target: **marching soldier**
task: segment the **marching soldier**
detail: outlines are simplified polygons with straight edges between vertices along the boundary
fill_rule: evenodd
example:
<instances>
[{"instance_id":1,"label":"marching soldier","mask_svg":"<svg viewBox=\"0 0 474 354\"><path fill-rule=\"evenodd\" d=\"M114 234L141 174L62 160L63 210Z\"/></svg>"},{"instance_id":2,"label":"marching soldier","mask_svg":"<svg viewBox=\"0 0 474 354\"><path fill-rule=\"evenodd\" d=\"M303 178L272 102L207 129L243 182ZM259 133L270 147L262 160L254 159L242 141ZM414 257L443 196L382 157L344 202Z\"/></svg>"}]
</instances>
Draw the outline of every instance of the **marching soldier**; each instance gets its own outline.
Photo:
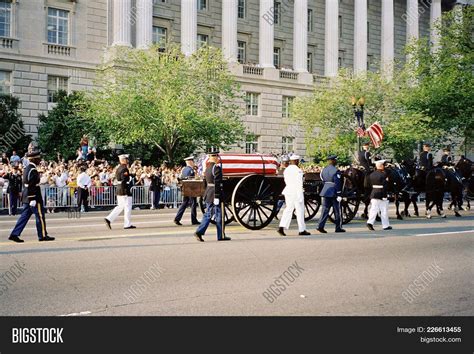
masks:
<instances>
[{"instance_id":1,"label":"marching soldier","mask_svg":"<svg viewBox=\"0 0 474 354\"><path fill-rule=\"evenodd\" d=\"M297 221L298 225L299 235L311 235L306 229L304 217L304 202L303 179L303 171L298 167L300 158L297 154L290 157L290 164L284 171L285 189L284 187L283 194L285 197L285 202L286 206L283 212L283 215L280 222L278 232L282 236L286 236L284 229L289 229L294 210L296 213Z\"/></svg>"},{"instance_id":2,"label":"marching soldier","mask_svg":"<svg viewBox=\"0 0 474 354\"><path fill-rule=\"evenodd\" d=\"M441 158L441 164L444 166L452 166L453 163L452 158L450 154L450 149L448 148L444 148L443 150L443 154Z\"/></svg>"},{"instance_id":3,"label":"marching soldier","mask_svg":"<svg viewBox=\"0 0 474 354\"><path fill-rule=\"evenodd\" d=\"M419 160L419 168L422 170L427 172L433 168L433 156L431 152L431 144L427 142L423 144L423 152L421 152Z\"/></svg>"},{"instance_id":4,"label":"marching soldier","mask_svg":"<svg viewBox=\"0 0 474 354\"><path fill-rule=\"evenodd\" d=\"M22 184L22 177L19 172L17 163L16 165L12 165L12 172L10 172L5 175L5 179L9 180L7 192L9 193L9 215L17 215L17 208L18 200L21 196Z\"/></svg>"},{"instance_id":5,"label":"marching soldier","mask_svg":"<svg viewBox=\"0 0 474 354\"><path fill-rule=\"evenodd\" d=\"M194 197L187 197L185 196L181 205L175 217L174 222L177 225L182 225L180 221L181 221L183 215L187 207L190 206L191 208L191 219L192 225L196 225L200 224L197 218L197 199ZM180 178L182 180L193 179L195 176L194 165L194 156L190 156L184 159L186 166L182 171Z\"/></svg>"},{"instance_id":6,"label":"marching soldier","mask_svg":"<svg viewBox=\"0 0 474 354\"><path fill-rule=\"evenodd\" d=\"M370 197L371 201L367 226L369 230L374 231L373 225L379 212L381 217L382 226L384 230L391 230L392 228L389 224L388 209L387 186L387 177L384 171L384 160L376 161L376 170L368 177L368 183L372 190Z\"/></svg>"},{"instance_id":7,"label":"marching soldier","mask_svg":"<svg viewBox=\"0 0 474 354\"><path fill-rule=\"evenodd\" d=\"M116 171L116 179L119 183L117 186L117 205L108 216L104 219L107 227L111 230L111 224L118 216L124 210L124 229L134 229L137 227L131 224L132 197L132 193L131 188L133 186L132 179L128 166L129 160L129 155L124 154L119 156L120 165Z\"/></svg>"},{"instance_id":8,"label":"marching soldier","mask_svg":"<svg viewBox=\"0 0 474 354\"><path fill-rule=\"evenodd\" d=\"M372 156L369 150L370 148L369 144L370 143L366 142L362 145L363 149L364 150L360 151L359 150L358 156L359 164L363 167L365 171L364 171L366 175L370 174L371 170L371 169L373 165L371 161Z\"/></svg>"},{"instance_id":9,"label":"marching soldier","mask_svg":"<svg viewBox=\"0 0 474 354\"><path fill-rule=\"evenodd\" d=\"M341 193L342 195L342 179L341 172L336 168L337 160L337 156L333 155L327 157L330 164L322 169L321 174L321 178L324 184L319 196L323 197L322 206L322 211L317 230L321 233L327 233L324 227L329 216L329 212L332 207L334 211L335 223L336 227L334 232L346 232L342 227L342 223L340 209L340 203L342 200Z\"/></svg>"},{"instance_id":10,"label":"marching soldier","mask_svg":"<svg viewBox=\"0 0 474 354\"><path fill-rule=\"evenodd\" d=\"M226 237L223 233L223 225L221 205L224 205L221 203L222 193L222 170L218 163L218 158L219 150L215 149L211 149L208 153L209 159L209 165L205 170L206 192L205 190L204 200L206 204L206 211L199 226L194 234L196 239L201 242L205 242L202 237L205 233L209 225L212 215L216 216L215 217L217 232L217 241L224 241L231 240L231 237Z\"/></svg>"},{"instance_id":11,"label":"marching soldier","mask_svg":"<svg viewBox=\"0 0 474 354\"><path fill-rule=\"evenodd\" d=\"M23 176L23 187L24 187L22 196L23 210L16 224L9 237L9 240L20 243L25 241L19 238L30 218L32 214L35 214L37 233L39 241L53 241L55 238L48 235L46 228L44 204L39 184L40 180L40 175L36 168L37 164L41 163L41 155L38 149L33 149L26 154L29 160L28 166L24 169Z\"/></svg>"}]
</instances>

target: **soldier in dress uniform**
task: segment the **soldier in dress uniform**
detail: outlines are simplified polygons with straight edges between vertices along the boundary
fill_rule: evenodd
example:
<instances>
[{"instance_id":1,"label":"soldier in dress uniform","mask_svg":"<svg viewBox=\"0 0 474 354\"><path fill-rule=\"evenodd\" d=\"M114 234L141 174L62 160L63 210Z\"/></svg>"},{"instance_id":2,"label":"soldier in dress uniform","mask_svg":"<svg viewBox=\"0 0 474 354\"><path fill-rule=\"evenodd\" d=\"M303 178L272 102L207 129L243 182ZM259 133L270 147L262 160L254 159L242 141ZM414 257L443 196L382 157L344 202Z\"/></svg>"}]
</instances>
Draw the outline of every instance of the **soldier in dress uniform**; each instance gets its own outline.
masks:
<instances>
[{"instance_id":1,"label":"soldier in dress uniform","mask_svg":"<svg viewBox=\"0 0 474 354\"><path fill-rule=\"evenodd\" d=\"M128 166L129 160L129 155L123 154L119 156L120 165L116 171L116 179L119 183L117 186L117 205L108 216L104 219L107 227L111 230L111 224L118 216L124 210L124 229L134 229L137 227L131 224L132 197L132 193L131 188L133 186L132 179Z\"/></svg>"},{"instance_id":2,"label":"soldier in dress uniform","mask_svg":"<svg viewBox=\"0 0 474 354\"><path fill-rule=\"evenodd\" d=\"M420 169L426 172L432 169L433 167L433 156L431 152L431 145L428 141L423 144L423 150L420 155L419 160L419 169Z\"/></svg>"},{"instance_id":3,"label":"soldier in dress uniform","mask_svg":"<svg viewBox=\"0 0 474 354\"><path fill-rule=\"evenodd\" d=\"M337 162L337 156L331 154L327 159L329 162L328 166L324 167L320 174L324 185L319 195L323 197L322 204L322 211L317 230L321 233L328 233L324 228L327 220L329 216L329 212L332 206L334 211L335 223L335 232L346 232L342 227L342 223L340 209L340 203L342 200L341 193L342 195L342 177L341 173L336 166Z\"/></svg>"},{"instance_id":4,"label":"soldier in dress uniform","mask_svg":"<svg viewBox=\"0 0 474 354\"><path fill-rule=\"evenodd\" d=\"M453 164L453 160L450 153L450 149L448 148L444 148L443 150L443 154L441 158L441 164L444 166L452 166Z\"/></svg>"},{"instance_id":5,"label":"soldier in dress uniform","mask_svg":"<svg viewBox=\"0 0 474 354\"><path fill-rule=\"evenodd\" d=\"M22 196L23 210L16 224L9 237L9 240L16 242L25 242L21 239L19 237L27 224L32 214L35 214L37 233L39 241L53 241L55 238L48 235L46 228L44 204L39 183L41 179L36 167L41 161L41 155L38 149L32 149L27 154L29 162L28 166L24 169L23 176L23 191Z\"/></svg>"},{"instance_id":6,"label":"soldier in dress uniform","mask_svg":"<svg viewBox=\"0 0 474 354\"><path fill-rule=\"evenodd\" d=\"M384 170L384 160L375 161L376 167L376 171L370 174L368 180L369 186L372 191L370 195L371 201L367 226L369 230L374 231L373 225L379 212L380 212L383 230L391 230L392 228L389 223L388 211L387 184L387 176Z\"/></svg>"},{"instance_id":7,"label":"soldier in dress uniform","mask_svg":"<svg viewBox=\"0 0 474 354\"><path fill-rule=\"evenodd\" d=\"M19 168L17 164L12 165L12 172L8 173L3 177L9 181L8 186L7 192L9 193L9 215L17 215L17 209L18 199L21 198L22 184L22 177L19 172Z\"/></svg>"},{"instance_id":8,"label":"soldier in dress uniform","mask_svg":"<svg viewBox=\"0 0 474 354\"><path fill-rule=\"evenodd\" d=\"M367 175L371 172L373 165L371 161L372 156L369 150L370 150L370 146L368 142L366 142L362 145L363 149L363 150L358 152L358 157L359 163L364 169L365 174Z\"/></svg>"},{"instance_id":9,"label":"soldier in dress uniform","mask_svg":"<svg viewBox=\"0 0 474 354\"><path fill-rule=\"evenodd\" d=\"M205 171L205 176L206 188L204 196L204 200L206 204L206 211L199 226L194 234L196 239L201 242L205 242L202 237L205 233L209 225L212 216L214 215L215 217L217 232L217 241L224 241L231 240L231 238L224 235L223 231L222 212L221 207L223 204L221 198L223 197L222 192L222 170L218 163L219 160L218 155L220 150L214 149L208 150L209 164Z\"/></svg>"},{"instance_id":10,"label":"soldier in dress uniform","mask_svg":"<svg viewBox=\"0 0 474 354\"><path fill-rule=\"evenodd\" d=\"M200 224L197 218L197 198L193 197L189 197L185 196L181 205L175 217L174 222L177 225L182 225L180 222L187 207L190 206L191 208L191 219L192 225L196 225ZM180 180L194 179L195 175L194 166L194 156L190 156L184 159L186 164L181 173Z\"/></svg>"}]
</instances>

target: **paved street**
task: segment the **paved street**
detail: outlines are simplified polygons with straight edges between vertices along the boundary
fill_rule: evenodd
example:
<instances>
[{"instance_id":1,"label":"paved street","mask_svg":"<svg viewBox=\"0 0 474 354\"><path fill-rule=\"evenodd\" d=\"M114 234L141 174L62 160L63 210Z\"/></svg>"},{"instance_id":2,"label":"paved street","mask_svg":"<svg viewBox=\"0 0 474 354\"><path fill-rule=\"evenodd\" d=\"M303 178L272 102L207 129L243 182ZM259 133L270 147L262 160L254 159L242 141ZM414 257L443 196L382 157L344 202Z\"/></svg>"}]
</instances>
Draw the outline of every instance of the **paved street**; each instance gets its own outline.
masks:
<instances>
[{"instance_id":1,"label":"paved street","mask_svg":"<svg viewBox=\"0 0 474 354\"><path fill-rule=\"evenodd\" d=\"M0 315L259 315L474 315L474 212L465 211L462 218L455 218L450 211L447 219L410 218L403 221L391 220L394 231L380 231L380 224L375 225L378 231L369 234L361 219L346 225L347 234L333 234L333 224L328 224L328 235L315 234L315 221L307 223L312 236L298 237L294 222L286 238L276 235L276 222L264 230L251 232L235 224L227 227L227 234L233 238L231 242L216 242L215 228L211 225L204 243L198 243L192 236L195 228L190 226L189 212L183 222L185 226L177 227L172 223L174 210L133 211L133 220L137 230L123 230L118 220L110 232L103 223L104 212L90 212L77 219L68 219L66 213L47 215L48 231L58 241L43 243L37 242L33 220L22 236L26 243L16 244L6 240L16 218L0 216L0 276L20 264L15 277L0 287ZM428 272L433 275L420 286L419 276Z\"/></svg>"}]
</instances>

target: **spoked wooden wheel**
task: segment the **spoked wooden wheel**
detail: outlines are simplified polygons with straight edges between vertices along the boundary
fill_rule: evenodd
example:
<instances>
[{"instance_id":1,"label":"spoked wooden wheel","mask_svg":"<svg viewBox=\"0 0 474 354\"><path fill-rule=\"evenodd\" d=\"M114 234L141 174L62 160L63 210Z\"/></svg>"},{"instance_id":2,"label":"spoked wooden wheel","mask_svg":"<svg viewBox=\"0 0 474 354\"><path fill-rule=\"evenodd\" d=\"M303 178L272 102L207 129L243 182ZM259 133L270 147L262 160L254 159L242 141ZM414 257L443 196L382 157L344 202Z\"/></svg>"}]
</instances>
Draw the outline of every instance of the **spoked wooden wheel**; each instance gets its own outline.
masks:
<instances>
[{"instance_id":1,"label":"spoked wooden wheel","mask_svg":"<svg viewBox=\"0 0 474 354\"><path fill-rule=\"evenodd\" d=\"M270 224L276 214L277 204L277 197L274 192L269 179L261 175L250 175L241 179L234 189L231 203L234 216L241 225L251 230L258 230L263 228Z\"/></svg>"},{"instance_id":2,"label":"spoked wooden wheel","mask_svg":"<svg viewBox=\"0 0 474 354\"><path fill-rule=\"evenodd\" d=\"M360 197L358 188L352 177L346 175L342 175L343 180L342 193L342 197L343 199L340 204L341 209L341 213L342 223L346 224L353 220L357 213L359 207L360 201ZM329 216L330 221L334 223L335 222L334 215L334 210L331 209Z\"/></svg>"},{"instance_id":3,"label":"spoked wooden wheel","mask_svg":"<svg viewBox=\"0 0 474 354\"><path fill-rule=\"evenodd\" d=\"M319 210L320 206L320 199L321 198L317 197L307 196L309 197L305 197L305 221L309 221L313 219L315 217Z\"/></svg>"},{"instance_id":4,"label":"spoked wooden wheel","mask_svg":"<svg viewBox=\"0 0 474 354\"><path fill-rule=\"evenodd\" d=\"M229 224L235 220L233 216L231 207L230 203L227 202L223 205L225 205L224 212L225 221L225 225ZM203 200L203 198L199 198L199 205L201 210L203 214L206 212L206 206ZM215 225L215 216L214 214L211 218L210 222Z\"/></svg>"}]
</instances>

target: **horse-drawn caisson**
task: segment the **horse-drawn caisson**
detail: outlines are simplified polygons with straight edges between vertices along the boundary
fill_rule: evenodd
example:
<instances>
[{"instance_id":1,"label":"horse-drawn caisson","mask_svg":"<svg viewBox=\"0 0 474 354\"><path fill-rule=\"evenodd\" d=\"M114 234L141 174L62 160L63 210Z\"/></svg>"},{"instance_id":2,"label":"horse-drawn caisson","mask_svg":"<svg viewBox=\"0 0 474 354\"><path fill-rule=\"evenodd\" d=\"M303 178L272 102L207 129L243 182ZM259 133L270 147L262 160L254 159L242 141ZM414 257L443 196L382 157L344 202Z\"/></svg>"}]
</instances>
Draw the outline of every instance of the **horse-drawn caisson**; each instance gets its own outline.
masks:
<instances>
[{"instance_id":1,"label":"horse-drawn caisson","mask_svg":"<svg viewBox=\"0 0 474 354\"><path fill-rule=\"evenodd\" d=\"M260 154L220 154L220 161L223 172L223 195L224 210L223 215L226 224L236 221L247 229L254 230L262 229L270 224L277 214L278 208L278 201L284 199L282 192L285 186L283 176L277 172L279 164L275 156ZM321 203L319 193L322 183L319 173L305 173L304 177L305 213L305 221L310 220L316 216ZM343 189L341 207L343 223L348 223L356 216L360 201L360 191L350 175L343 175ZM201 197L205 189L205 183L202 179L182 181L182 192L184 196L195 197ZM202 201L200 208L204 209Z\"/></svg>"}]
</instances>

